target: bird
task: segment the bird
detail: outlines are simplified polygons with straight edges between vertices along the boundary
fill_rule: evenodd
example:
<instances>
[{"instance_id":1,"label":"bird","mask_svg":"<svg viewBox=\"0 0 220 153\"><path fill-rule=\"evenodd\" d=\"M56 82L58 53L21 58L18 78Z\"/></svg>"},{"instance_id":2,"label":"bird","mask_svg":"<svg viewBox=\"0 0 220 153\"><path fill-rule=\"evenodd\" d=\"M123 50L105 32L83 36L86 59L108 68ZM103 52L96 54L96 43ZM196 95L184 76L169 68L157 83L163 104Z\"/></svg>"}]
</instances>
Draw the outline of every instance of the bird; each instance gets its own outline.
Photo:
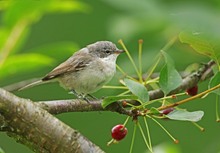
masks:
<instances>
[{"instance_id":1,"label":"bird","mask_svg":"<svg viewBox=\"0 0 220 153\"><path fill-rule=\"evenodd\" d=\"M88 102L89 102L87 96L95 98L91 94L99 90L104 85L108 83L113 77L116 72L116 62L118 55L124 52L124 50L118 49L114 43L110 41L98 41L85 47L76 52L70 57L65 61L56 67L50 72L41 79L37 81L27 85L18 90L23 90L34 86L50 82L58 81L63 88L69 91L75 95L79 98L82 98Z\"/></svg>"}]
</instances>

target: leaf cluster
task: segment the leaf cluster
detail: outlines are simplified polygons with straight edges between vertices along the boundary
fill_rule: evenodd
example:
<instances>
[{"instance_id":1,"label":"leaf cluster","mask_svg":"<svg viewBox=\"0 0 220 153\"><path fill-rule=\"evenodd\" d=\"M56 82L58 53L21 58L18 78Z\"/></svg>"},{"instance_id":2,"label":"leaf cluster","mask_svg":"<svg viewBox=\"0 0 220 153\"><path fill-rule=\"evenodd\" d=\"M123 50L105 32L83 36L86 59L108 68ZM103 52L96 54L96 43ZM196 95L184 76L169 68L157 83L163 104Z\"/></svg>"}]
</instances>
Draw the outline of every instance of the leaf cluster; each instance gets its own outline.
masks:
<instances>
[{"instance_id":1,"label":"leaf cluster","mask_svg":"<svg viewBox=\"0 0 220 153\"><path fill-rule=\"evenodd\" d=\"M31 26L42 18L46 14L59 12L66 13L75 11L80 12L85 12L88 8L85 4L75 1L62 1L64 2L50 0L46 1L29 1L24 0L20 1L2 1L0 7L2 11L2 21L0 27L0 79L3 79L11 75L19 74L27 72L35 71L46 66L51 66L56 60L53 58L58 58L60 54L64 55L66 54L70 55L79 48L75 43L71 42L62 42L51 44L43 45L36 48L25 50L23 47L27 41L29 37L28 37L31 31Z\"/></svg>"}]
</instances>

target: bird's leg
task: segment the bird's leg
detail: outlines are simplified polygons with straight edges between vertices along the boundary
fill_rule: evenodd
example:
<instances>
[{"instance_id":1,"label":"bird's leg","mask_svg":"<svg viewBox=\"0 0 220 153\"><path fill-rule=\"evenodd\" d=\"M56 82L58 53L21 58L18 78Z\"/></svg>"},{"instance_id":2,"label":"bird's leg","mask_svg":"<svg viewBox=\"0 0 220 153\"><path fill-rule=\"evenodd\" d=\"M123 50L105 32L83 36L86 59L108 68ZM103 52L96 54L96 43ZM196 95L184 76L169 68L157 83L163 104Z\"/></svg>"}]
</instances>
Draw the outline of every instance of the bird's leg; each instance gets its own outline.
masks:
<instances>
[{"instance_id":1,"label":"bird's leg","mask_svg":"<svg viewBox=\"0 0 220 153\"><path fill-rule=\"evenodd\" d=\"M80 94L75 91L76 90L72 90L68 93L74 94L78 99L82 99L89 103L90 103L90 100L88 99L86 94ZM89 97L96 98L92 96L90 94Z\"/></svg>"},{"instance_id":2,"label":"bird's leg","mask_svg":"<svg viewBox=\"0 0 220 153\"><path fill-rule=\"evenodd\" d=\"M88 103L90 103L90 100L85 96L84 95L82 99L86 101Z\"/></svg>"},{"instance_id":3,"label":"bird's leg","mask_svg":"<svg viewBox=\"0 0 220 153\"><path fill-rule=\"evenodd\" d=\"M99 99L94 96L90 94L87 95L94 100L98 100Z\"/></svg>"},{"instance_id":4,"label":"bird's leg","mask_svg":"<svg viewBox=\"0 0 220 153\"><path fill-rule=\"evenodd\" d=\"M72 90L68 93L73 94L78 98L81 99L84 97L82 94L78 94L75 90Z\"/></svg>"}]
</instances>

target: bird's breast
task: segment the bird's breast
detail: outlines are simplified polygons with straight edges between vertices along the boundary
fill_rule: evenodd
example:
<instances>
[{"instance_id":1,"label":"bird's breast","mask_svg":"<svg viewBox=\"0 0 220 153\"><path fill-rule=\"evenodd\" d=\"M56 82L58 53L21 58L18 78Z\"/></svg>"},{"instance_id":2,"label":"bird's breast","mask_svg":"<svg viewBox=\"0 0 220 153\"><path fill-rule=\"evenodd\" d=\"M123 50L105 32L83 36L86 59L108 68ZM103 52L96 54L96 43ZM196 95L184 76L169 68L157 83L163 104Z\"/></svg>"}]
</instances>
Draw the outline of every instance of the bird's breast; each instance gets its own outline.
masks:
<instances>
[{"instance_id":1,"label":"bird's breast","mask_svg":"<svg viewBox=\"0 0 220 153\"><path fill-rule=\"evenodd\" d=\"M70 73L63 76L59 79L61 85L69 90L74 90L78 93L88 94L96 91L111 80L114 75L116 71L116 68L115 61L114 61L107 59L102 59L100 60L95 60L93 61L81 70L79 71Z\"/></svg>"}]
</instances>

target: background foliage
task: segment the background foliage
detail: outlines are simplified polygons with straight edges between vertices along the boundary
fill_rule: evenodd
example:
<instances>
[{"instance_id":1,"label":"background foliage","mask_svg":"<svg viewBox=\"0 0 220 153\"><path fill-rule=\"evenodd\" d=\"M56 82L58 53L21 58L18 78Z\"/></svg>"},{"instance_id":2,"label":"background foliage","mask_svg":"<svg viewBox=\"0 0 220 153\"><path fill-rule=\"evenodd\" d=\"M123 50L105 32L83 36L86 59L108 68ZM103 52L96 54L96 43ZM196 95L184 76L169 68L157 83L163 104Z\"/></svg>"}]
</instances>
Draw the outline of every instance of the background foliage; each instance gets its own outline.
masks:
<instances>
[{"instance_id":1,"label":"background foliage","mask_svg":"<svg viewBox=\"0 0 220 153\"><path fill-rule=\"evenodd\" d=\"M196 0L176 1L170 0L166 1L142 0L108 0L92 1L88 0L80 1L33 1L24 0L20 1L0 1L0 86L4 86L16 82L32 78L43 76L59 63L66 59L75 51L82 47L99 40L109 40L117 43L118 39L123 39L127 47L134 57L138 56L137 40L141 38L144 40L143 62L143 68L147 70L152 63L155 56L167 42L175 36L181 31L185 30L205 35L212 42L219 41L220 13L220 2L217 0L202 1ZM173 144L163 131L153 123L150 125L153 143L158 151L162 148L165 150L174 150L168 152L217 152L220 150L219 143L219 125L215 122L214 103L214 96L210 95L205 99L198 100L184 105L189 110L204 110L205 114L203 120L199 122L207 130L202 133L188 122L172 121L161 121L165 125L180 142L178 145ZM115 125L124 121L126 117L114 113L106 112L90 112L88 113L68 113L56 116L61 120L79 131L107 152L128 152L131 140L133 128L133 123L129 122L128 127L128 135L125 140L121 141L119 145L106 146L107 141L110 140L110 129ZM16 95L36 101L45 100L65 99L73 97L56 84L52 84L44 85L16 93ZM197 62L207 62L209 59L195 52L186 45L177 42L167 53L174 59L177 70L184 70L189 64ZM0 147L6 152L22 152L31 153L29 149L17 143L3 133L0 133ZM130 68L130 64L125 55L121 55L118 60L118 64L129 73L133 74L134 70ZM138 133L135 141L134 152L142 152L147 151L139 133ZM98 97L113 95L120 91L103 89L94 95ZM205 82L199 85L199 90L201 91L207 88L209 82ZM117 74L111 83L116 84L120 74Z\"/></svg>"}]
</instances>

